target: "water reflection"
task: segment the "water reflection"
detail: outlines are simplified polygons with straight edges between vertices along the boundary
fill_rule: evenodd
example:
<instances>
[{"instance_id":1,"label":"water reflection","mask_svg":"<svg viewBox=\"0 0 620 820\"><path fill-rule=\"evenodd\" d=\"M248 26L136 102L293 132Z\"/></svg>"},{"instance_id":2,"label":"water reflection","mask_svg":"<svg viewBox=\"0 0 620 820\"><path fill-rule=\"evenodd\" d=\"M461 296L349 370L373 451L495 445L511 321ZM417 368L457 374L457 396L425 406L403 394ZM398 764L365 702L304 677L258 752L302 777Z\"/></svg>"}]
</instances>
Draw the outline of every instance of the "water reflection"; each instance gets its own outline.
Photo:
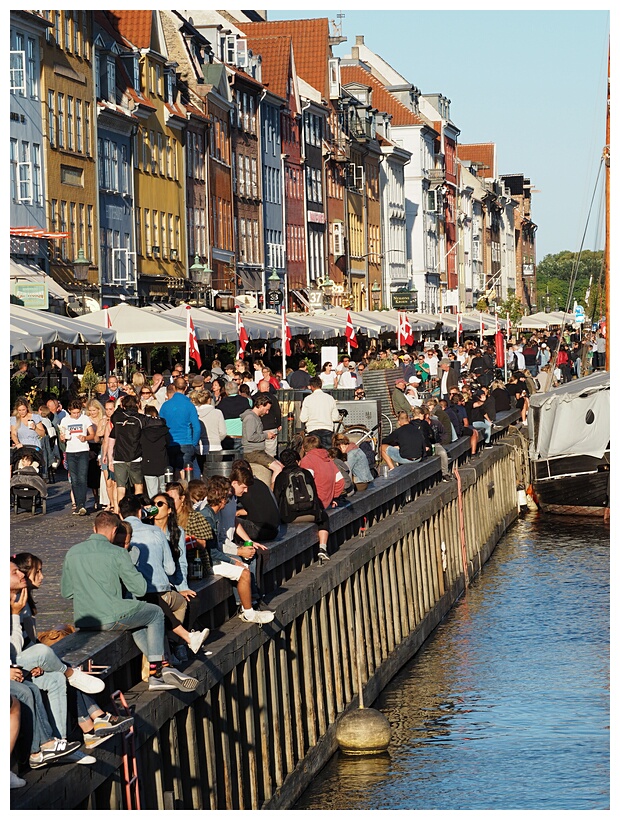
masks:
<instances>
[{"instance_id":1,"label":"water reflection","mask_svg":"<svg viewBox=\"0 0 620 820\"><path fill-rule=\"evenodd\" d=\"M295 807L307 809L609 809L609 531L603 522L533 516L518 522L503 540L481 575L413 660L396 677L374 705L389 717L393 734L388 757L364 761L335 755Z\"/></svg>"}]
</instances>

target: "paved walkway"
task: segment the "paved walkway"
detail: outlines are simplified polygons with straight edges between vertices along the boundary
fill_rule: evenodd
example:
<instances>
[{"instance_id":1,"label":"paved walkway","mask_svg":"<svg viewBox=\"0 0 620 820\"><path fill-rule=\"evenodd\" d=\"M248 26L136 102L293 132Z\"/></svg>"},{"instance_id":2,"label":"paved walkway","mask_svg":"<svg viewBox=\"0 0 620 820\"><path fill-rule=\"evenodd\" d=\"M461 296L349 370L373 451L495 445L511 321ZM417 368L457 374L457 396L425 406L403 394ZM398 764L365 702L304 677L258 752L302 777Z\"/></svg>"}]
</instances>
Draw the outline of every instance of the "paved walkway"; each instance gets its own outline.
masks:
<instances>
[{"instance_id":1,"label":"paved walkway","mask_svg":"<svg viewBox=\"0 0 620 820\"><path fill-rule=\"evenodd\" d=\"M75 544L86 539L92 531L94 515L80 517L72 515L69 488L66 473L60 469L56 474L56 483L48 485L47 515L37 512L34 516L28 511L21 511L17 514L10 510L10 554L29 551L41 558L43 563L44 582L39 592L35 594L38 608L37 625L40 632L68 622L73 622L73 604L60 595L60 583L62 564L67 550ZM87 505L92 510L92 493Z\"/></svg>"}]
</instances>

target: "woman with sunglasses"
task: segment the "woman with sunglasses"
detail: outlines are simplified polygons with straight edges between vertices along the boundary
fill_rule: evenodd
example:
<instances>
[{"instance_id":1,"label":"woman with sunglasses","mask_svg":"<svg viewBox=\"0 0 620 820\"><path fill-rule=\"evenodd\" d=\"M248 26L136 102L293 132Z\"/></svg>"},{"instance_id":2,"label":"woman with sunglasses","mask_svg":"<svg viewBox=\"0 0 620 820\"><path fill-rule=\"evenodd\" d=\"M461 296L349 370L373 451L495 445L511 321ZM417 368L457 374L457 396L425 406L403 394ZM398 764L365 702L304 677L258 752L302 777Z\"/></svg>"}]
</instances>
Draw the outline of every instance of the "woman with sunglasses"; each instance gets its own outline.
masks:
<instances>
[{"instance_id":1,"label":"woman with sunglasses","mask_svg":"<svg viewBox=\"0 0 620 820\"><path fill-rule=\"evenodd\" d=\"M158 408L158 403L149 385L145 383L140 389L140 401L138 409L138 413L144 413L147 406Z\"/></svg>"},{"instance_id":2,"label":"woman with sunglasses","mask_svg":"<svg viewBox=\"0 0 620 820\"><path fill-rule=\"evenodd\" d=\"M147 579L147 591L143 600L160 606L173 633L190 648L195 655L199 652L209 633L209 629L205 629L200 632L189 632L183 625L188 601L197 594L188 588L187 579L187 564L185 550L184 535L177 524L174 501L167 493L159 493L153 500L157 510L154 523L164 534L166 548L159 549L159 543L140 544L140 551L136 567Z\"/></svg>"}]
</instances>

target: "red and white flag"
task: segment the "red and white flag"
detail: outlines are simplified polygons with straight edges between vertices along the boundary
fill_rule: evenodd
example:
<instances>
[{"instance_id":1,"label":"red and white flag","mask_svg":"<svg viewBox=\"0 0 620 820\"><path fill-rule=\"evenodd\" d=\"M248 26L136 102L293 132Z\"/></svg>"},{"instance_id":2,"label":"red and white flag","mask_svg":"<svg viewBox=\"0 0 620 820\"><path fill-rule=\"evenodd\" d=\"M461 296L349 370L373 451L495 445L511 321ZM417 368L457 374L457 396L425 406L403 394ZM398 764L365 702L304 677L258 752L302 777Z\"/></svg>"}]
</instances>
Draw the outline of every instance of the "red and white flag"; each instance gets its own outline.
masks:
<instances>
[{"instance_id":1,"label":"red and white flag","mask_svg":"<svg viewBox=\"0 0 620 820\"><path fill-rule=\"evenodd\" d=\"M187 308L187 359L193 359L195 362L198 369L202 367L202 362L198 347L194 324L191 315L191 308L188 304Z\"/></svg>"},{"instance_id":2,"label":"red and white flag","mask_svg":"<svg viewBox=\"0 0 620 820\"><path fill-rule=\"evenodd\" d=\"M403 344L412 345L414 340L412 328L406 312L403 315L403 321L402 330L403 340Z\"/></svg>"},{"instance_id":3,"label":"red and white flag","mask_svg":"<svg viewBox=\"0 0 620 820\"><path fill-rule=\"evenodd\" d=\"M287 320L286 309L282 307L281 317L282 315L282 339L285 356L289 357L291 355L292 351L291 343L292 337L289 325Z\"/></svg>"},{"instance_id":4,"label":"red and white flag","mask_svg":"<svg viewBox=\"0 0 620 820\"><path fill-rule=\"evenodd\" d=\"M106 344L106 378L111 372L115 370L116 363L115 360L115 343ZM109 315L108 306L104 304L103 311L104 309L106 327L111 329L112 325L111 320Z\"/></svg>"},{"instance_id":5,"label":"red and white flag","mask_svg":"<svg viewBox=\"0 0 620 820\"><path fill-rule=\"evenodd\" d=\"M462 313L459 312L457 315L457 345L461 344L461 342L463 331Z\"/></svg>"},{"instance_id":6,"label":"red and white flag","mask_svg":"<svg viewBox=\"0 0 620 820\"><path fill-rule=\"evenodd\" d=\"M351 347L357 348L358 344L354 327L353 326L351 317L348 311L345 333L345 337Z\"/></svg>"},{"instance_id":7,"label":"red and white flag","mask_svg":"<svg viewBox=\"0 0 620 820\"><path fill-rule=\"evenodd\" d=\"M480 343L482 346L484 333L486 327L483 321L482 316L480 316Z\"/></svg>"},{"instance_id":8,"label":"red and white flag","mask_svg":"<svg viewBox=\"0 0 620 820\"><path fill-rule=\"evenodd\" d=\"M245 351L249 338L245 329L239 305L236 308L236 325L239 341L239 356L242 360L244 357Z\"/></svg>"}]
</instances>

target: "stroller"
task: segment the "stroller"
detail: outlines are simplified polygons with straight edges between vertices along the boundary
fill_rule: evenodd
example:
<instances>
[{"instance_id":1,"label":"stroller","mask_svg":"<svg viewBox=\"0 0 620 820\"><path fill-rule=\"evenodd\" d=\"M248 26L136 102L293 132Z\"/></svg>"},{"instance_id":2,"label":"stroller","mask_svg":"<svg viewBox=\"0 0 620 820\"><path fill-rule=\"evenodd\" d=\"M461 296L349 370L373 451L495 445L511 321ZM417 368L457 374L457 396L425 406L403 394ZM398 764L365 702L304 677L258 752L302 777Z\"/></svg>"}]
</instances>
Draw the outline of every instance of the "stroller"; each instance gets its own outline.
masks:
<instances>
[{"instance_id":1,"label":"stroller","mask_svg":"<svg viewBox=\"0 0 620 820\"><path fill-rule=\"evenodd\" d=\"M45 478L41 474L46 470L45 456L39 451L32 447L25 446L12 452L11 457L12 476L10 482L11 503L16 514L21 510L31 509L31 514L35 515L36 507L40 505L42 513L46 515L46 505L48 492ZM18 470L18 464L25 455L31 455L34 464L38 465L39 472L32 466Z\"/></svg>"}]
</instances>

